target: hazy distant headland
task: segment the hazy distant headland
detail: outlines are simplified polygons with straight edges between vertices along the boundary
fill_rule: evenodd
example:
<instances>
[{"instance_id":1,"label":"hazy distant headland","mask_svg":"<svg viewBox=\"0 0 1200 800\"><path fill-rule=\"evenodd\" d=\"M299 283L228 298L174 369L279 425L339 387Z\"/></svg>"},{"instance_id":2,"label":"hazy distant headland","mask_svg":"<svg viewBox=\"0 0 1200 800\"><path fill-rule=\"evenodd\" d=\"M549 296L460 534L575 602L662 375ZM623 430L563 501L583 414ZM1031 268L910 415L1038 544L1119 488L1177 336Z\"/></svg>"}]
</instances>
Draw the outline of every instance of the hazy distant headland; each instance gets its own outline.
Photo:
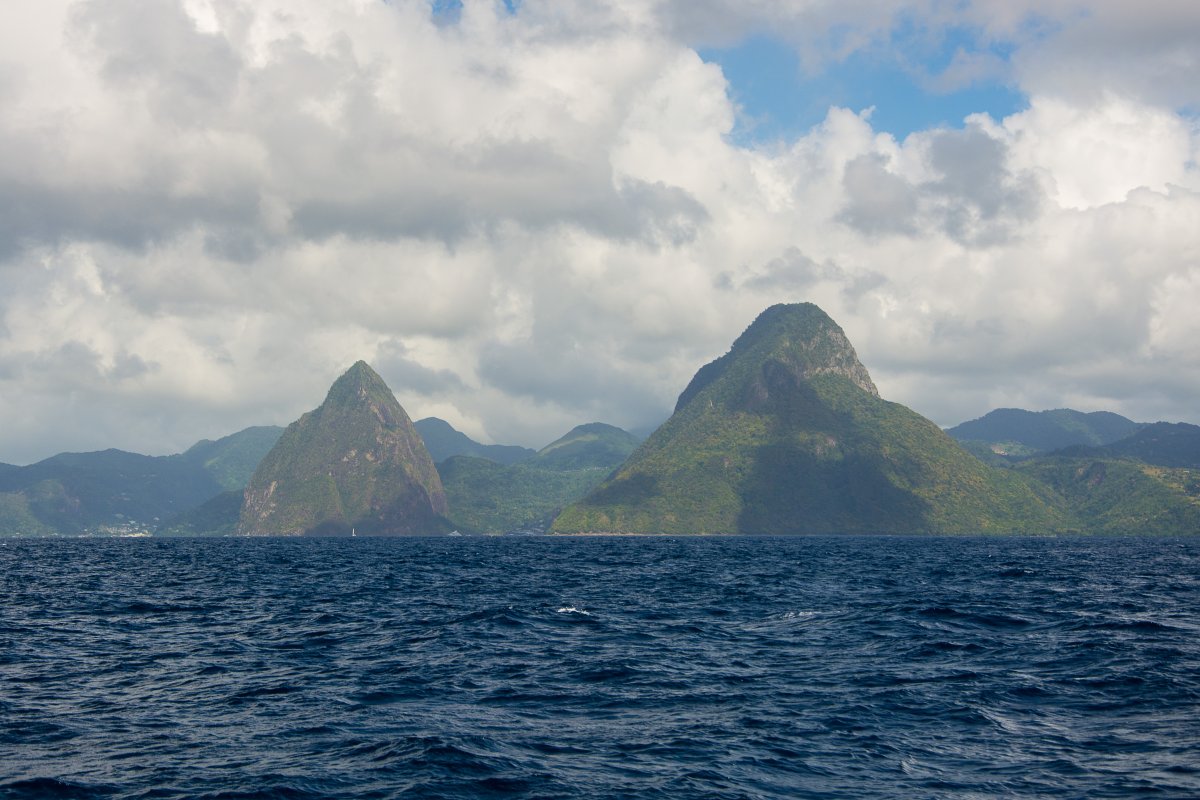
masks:
<instances>
[{"instance_id":1,"label":"hazy distant headland","mask_svg":"<svg viewBox=\"0 0 1200 800\"><path fill-rule=\"evenodd\" d=\"M542 449L479 444L436 417L412 422L381 377L361 361L336 380L322 404L286 428L258 427L196 445L178 456L152 457L113 450L57 456L26 467L0 465L0 535L301 535L594 534L679 535L892 533L897 534L1200 534L1200 426L1166 423L1142 424L1108 412L998 410L945 431L912 410L883 399L841 328L817 306L803 303L768 307L719 359L701 367L679 396L673 415L646 440L601 422L580 425Z\"/></svg>"}]
</instances>

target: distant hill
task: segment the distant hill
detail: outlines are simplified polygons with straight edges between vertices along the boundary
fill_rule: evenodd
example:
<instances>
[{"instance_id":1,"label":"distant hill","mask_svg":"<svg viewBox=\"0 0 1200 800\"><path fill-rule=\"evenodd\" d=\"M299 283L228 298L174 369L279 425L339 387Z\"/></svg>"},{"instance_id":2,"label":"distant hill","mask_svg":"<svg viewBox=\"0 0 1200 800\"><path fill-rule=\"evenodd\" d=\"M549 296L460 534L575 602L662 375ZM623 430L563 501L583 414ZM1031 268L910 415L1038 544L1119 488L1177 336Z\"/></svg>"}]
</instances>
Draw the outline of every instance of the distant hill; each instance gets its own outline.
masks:
<instances>
[{"instance_id":1,"label":"distant hill","mask_svg":"<svg viewBox=\"0 0 1200 800\"><path fill-rule=\"evenodd\" d=\"M201 440L182 454L183 459L197 464L210 474L217 483L226 490L239 490L245 487L260 461L279 439L284 429L277 426L257 426L248 428L215 441Z\"/></svg>"},{"instance_id":2,"label":"distant hill","mask_svg":"<svg viewBox=\"0 0 1200 800\"><path fill-rule=\"evenodd\" d=\"M438 418L431 417L415 421L414 426L424 442L435 463L439 463L453 456L464 455L487 459L502 464L512 464L531 458L535 453L533 449L512 445L487 445L479 443L454 428L447 422Z\"/></svg>"},{"instance_id":3,"label":"distant hill","mask_svg":"<svg viewBox=\"0 0 1200 800\"><path fill-rule=\"evenodd\" d=\"M972 451L986 458L988 452L1003 457L1023 457L1057 450L1074 445L1097 446L1109 444L1135 433L1141 425L1115 413L1107 412L1095 412L1085 413L1070 409L1062 409L1034 412L1021 409L1007 408L994 410L980 418L963 423L947 430L948 434L959 441L973 445Z\"/></svg>"},{"instance_id":4,"label":"distant hill","mask_svg":"<svg viewBox=\"0 0 1200 800\"><path fill-rule=\"evenodd\" d=\"M413 424L384 381L365 362L359 361L333 383L322 405L289 425L270 452L263 458L245 490L237 531L241 535L426 535L448 532L445 494L434 463Z\"/></svg>"},{"instance_id":5,"label":"distant hill","mask_svg":"<svg viewBox=\"0 0 1200 800\"><path fill-rule=\"evenodd\" d=\"M590 423L579 426L539 451L531 458L517 464L503 465L478 458L462 456L452 457L437 465L448 497L449 517L460 530L483 533L502 533L522 528L540 530L565 506L581 497L607 477L637 446L638 438L621 429L604 423Z\"/></svg>"},{"instance_id":6,"label":"distant hill","mask_svg":"<svg viewBox=\"0 0 1200 800\"><path fill-rule=\"evenodd\" d=\"M1070 532L1114 534L1200 534L1200 427L1183 423L1138 424L1118 415L1104 412L1086 414L1068 409L1040 412L1002 409L948 431L956 435L994 437L996 441L964 440L962 445L985 461L1003 464L1046 486L1060 498L1072 520Z\"/></svg>"},{"instance_id":7,"label":"distant hill","mask_svg":"<svg viewBox=\"0 0 1200 800\"><path fill-rule=\"evenodd\" d=\"M76 535L86 533L122 533L152 530L185 511L196 507L225 490L240 490L254 467L282 432L282 428L262 427L247 429L215 441L201 441L181 455L149 456L114 449L85 453L63 453L29 466L0 465L0 535Z\"/></svg>"},{"instance_id":8,"label":"distant hill","mask_svg":"<svg viewBox=\"0 0 1200 800\"><path fill-rule=\"evenodd\" d=\"M621 464L636 448L641 440L633 434L612 425L597 422L577 426L565 435L538 451L529 462L531 466L556 470L573 470L597 467L611 469Z\"/></svg>"},{"instance_id":9,"label":"distant hill","mask_svg":"<svg viewBox=\"0 0 1200 800\"><path fill-rule=\"evenodd\" d=\"M64 453L15 471L6 471L0 481L0 493L20 496L7 498L4 502L10 508L22 507L41 525L31 532L27 523L17 524L10 521L3 533L8 535L56 533L70 535L152 529L164 520L201 503L221 491L221 487L204 467L179 456L153 457L116 450L107 450L90 453Z\"/></svg>"},{"instance_id":10,"label":"distant hill","mask_svg":"<svg viewBox=\"0 0 1200 800\"><path fill-rule=\"evenodd\" d=\"M1101 447L1074 447L1061 450L1057 454L1065 457L1100 458L1132 458L1150 465L1178 468L1200 468L1200 426L1183 423L1158 422L1144 426L1129 436Z\"/></svg>"},{"instance_id":11,"label":"distant hill","mask_svg":"<svg viewBox=\"0 0 1200 800\"><path fill-rule=\"evenodd\" d=\"M1061 498L1023 476L980 463L931 422L899 404L884 402L840 327L815 305L805 304L771 306L736 340L728 354L701 368L681 395L671 418L637 449L614 476L564 511L553 523L553 531L687 534L910 533L995 533L1048 530L1068 522Z\"/></svg>"}]
</instances>

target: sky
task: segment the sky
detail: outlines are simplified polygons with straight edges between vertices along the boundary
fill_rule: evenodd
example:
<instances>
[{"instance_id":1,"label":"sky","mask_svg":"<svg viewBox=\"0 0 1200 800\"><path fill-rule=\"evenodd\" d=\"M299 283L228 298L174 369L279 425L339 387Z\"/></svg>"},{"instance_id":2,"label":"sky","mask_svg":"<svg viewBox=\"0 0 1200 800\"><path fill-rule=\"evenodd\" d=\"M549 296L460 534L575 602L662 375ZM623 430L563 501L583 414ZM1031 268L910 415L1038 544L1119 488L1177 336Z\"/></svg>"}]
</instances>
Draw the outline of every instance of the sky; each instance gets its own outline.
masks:
<instances>
[{"instance_id":1,"label":"sky","mask_svg":"<svg viewBox=\"0 0 1200 800\"><path fill-rule=\"evenodd\" d=\"M480 441L540 446L593 419L639 430L661 423L695 370L722 353L761 310L777 302L815 301L843 327L882 393L947 427L999 407L1105 409L1139 420L1200 421L1200 5L1190 0L913 0L157 0L9 0L0 27L0 462L26 464L59 452L116 448L161 455L256 424L286 424L320 403L330 383L359 358L375 366L412 417L439 416Z\"/></svg>"}]
</instances>

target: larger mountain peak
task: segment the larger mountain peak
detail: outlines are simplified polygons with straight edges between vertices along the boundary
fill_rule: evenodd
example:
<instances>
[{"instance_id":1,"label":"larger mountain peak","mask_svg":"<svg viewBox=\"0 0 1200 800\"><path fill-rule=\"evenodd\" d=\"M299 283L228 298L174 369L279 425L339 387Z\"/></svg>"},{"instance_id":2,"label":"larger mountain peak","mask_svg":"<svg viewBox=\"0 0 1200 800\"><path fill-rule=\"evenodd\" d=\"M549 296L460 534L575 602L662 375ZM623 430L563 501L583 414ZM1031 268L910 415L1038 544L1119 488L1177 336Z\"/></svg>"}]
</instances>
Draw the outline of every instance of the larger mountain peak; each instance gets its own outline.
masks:
<instances>
[{"instance_id":1,"label":"larger mountain peak","mask_svg":"<svg viewBox=\"0 0 1200 800\"><path fill-rule=\"evenodd\" d=\"M679 411L706 388L740 366L760 373L776 381L785 376L793 380L805 380L823 374L841 375L875 398L880 394L841 327L814 303L774 304L762 312L734 342L729 352L700 369L679 398L675 411Z\"/></svg>"},{"instance_id":2,"label":"larger mountain peak","mask_svg":"<svg viewBox=\"0 0 1200 800\"><path fill-rule=\"evenodd\" d=\"M357 400L366 400L371 398L395 401L390 389L379 374L364 361L360 360L354 364L332 384L327 394L325 403L341 403Z\"/></svg>"},{"instance_id":3,"label":"larger mountain peak","mask_svg":"<svg viewBox=\"0 0 1200 800\"><path fill-rule=\"evenodd\" d=\"M1049 529L1062 522L1061 513L1010 470L993 470L963 450L933 423L900 405L883 401L841 328L815 305L806 303L768 307L733 344L729 352L701 369L681 396L676 412L605 482L561 513L552 526L557 532L686 533L974 533Z\"/></svg>"}]
</instances>

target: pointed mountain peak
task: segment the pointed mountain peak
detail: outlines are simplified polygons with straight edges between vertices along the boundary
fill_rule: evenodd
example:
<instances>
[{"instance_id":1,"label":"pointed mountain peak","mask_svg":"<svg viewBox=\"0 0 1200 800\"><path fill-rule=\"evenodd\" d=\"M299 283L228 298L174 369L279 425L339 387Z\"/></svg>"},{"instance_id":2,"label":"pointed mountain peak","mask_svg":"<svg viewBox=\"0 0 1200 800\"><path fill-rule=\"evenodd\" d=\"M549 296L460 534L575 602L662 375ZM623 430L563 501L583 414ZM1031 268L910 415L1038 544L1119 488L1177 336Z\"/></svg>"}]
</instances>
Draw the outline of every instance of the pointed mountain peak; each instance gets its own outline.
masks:
<instances>
[{"instance_id":1,"label":"pointed mountain peak","mask_svg":"<svg viewBox=\"0 0 1200 800\"><path fill-rule=\"evenodd\" d=\"M676 407L677 412L706 388L740 365L756 372L761 372L774 382L785 375L797 381L823 374L841 375L872 396L879 397L878 391L843 330L816 304L806 303L778 304L764 310L735 341L728 353L701 368L681 395Z\"/></svg>"},{"instance_id":2,"label":"pointed mountain peak","mask_svg":"<svg viewBox=\"0 0 1200 800\"><path fill-rule=\"evenodd\" d=\"M290 425L259 464L246 489L239 527L239 533L277 535L358 533L380 535L444 533L445 494L432 459L405 411L379 375L361 360L335 381L322 405Z\"/></svg>"},{"instance_id":3,"label":"pointed mountain peak","mask_svg":"<svg viewBox=\"0 0 1200 800\"><path fill-rule=\"evenodd\" d=\"M378 375L369 365L365 360L360 359L353 364L344 375L354 375L369 376L378 379Z\"/></svg>"},{"instance_id":4,"label":"pointed mountain peak","mask_svg":"<svg viewBox=\"0 0 1200 800\"><path fill-rule=\"evenodd\" d=\"M361 401L371 399L389 404L396 402L391 390L380 376L364 360L359 360L333 383L327 395L325 403L343 404L357 400Z\"/></svg>"},{"instance_id":5,"label":"pointed mountain peak","mask_svg":"<svg viewBox=\"0 0 1200 800\"><path fill-rule=\"evenodd\" d=\"M797 303L781 303L770 306L761 312L746 330L750 332L774 324L793 324L802 323L838 327L834 320L817 305L810 302L801 302Z\"/></svg>"},{"instance_id":6,"label":"pointed mountain peak","mask_svg":"<svg viewBox=\"0 0 1200 800\"><path fill-rule=\"evenodd\" d=\"M554 531L678 534L716 533L731 534L930 532L974 533L1053 529L1065 520L1059 506L1043 498L1012 470L993 470L960 448L936 425L900 405L882 400L841 328L815 305L775 305L761 314L722 357L702 368L682 395L677 412L597 488L561 513L551 526Z\"/></svg>"}]
</instances>

